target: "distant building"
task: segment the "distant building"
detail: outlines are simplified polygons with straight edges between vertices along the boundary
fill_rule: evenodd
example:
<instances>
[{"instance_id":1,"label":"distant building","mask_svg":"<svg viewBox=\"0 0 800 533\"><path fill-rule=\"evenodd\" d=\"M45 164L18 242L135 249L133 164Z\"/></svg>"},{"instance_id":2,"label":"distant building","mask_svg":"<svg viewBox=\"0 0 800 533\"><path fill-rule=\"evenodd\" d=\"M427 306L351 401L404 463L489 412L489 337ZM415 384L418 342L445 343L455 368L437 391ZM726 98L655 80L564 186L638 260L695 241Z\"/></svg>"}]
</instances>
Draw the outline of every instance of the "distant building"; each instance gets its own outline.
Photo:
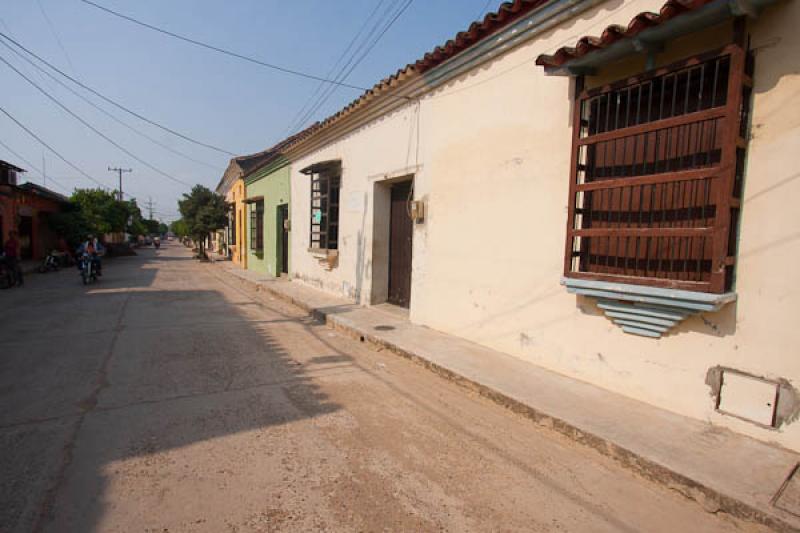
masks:
<instances>
[{"instance_id":1,"label":"distant building","mask_svg":"<svg viewBox=\"0 0 800 533\"><path fill-rule=\"evenodd\" d=\"M19 235L22 259L41 259L56 246L58 237L50 228L47 218L48 214L59 212L69 203L68 198L49 189L29 182L19 185L19 175L26 170L0 159L0 246L4 243L11 231L17 231Z\"/></svg>"}]
</instances>

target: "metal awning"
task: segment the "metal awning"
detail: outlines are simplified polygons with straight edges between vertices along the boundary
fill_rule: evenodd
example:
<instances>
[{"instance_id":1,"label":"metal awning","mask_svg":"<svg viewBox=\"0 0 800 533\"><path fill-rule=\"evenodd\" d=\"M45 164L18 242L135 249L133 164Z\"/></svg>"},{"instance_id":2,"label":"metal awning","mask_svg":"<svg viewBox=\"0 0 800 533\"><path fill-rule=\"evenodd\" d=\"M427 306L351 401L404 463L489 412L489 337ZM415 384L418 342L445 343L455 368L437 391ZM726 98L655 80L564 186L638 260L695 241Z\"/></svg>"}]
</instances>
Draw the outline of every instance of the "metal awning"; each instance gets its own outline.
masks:
<instances>
[{"instance_id":1,"label":"metal awning","mask_svg":"<svg viewBox=\"0 0 800 533\"><path fill-rule=\"evenodd\" d=\"M337 159L338 160L329 160L315 163L304 168L300 172L307 175L316 174L326 171L337 170L341 168L341 160Z\"/></svg>"}]
</instances>

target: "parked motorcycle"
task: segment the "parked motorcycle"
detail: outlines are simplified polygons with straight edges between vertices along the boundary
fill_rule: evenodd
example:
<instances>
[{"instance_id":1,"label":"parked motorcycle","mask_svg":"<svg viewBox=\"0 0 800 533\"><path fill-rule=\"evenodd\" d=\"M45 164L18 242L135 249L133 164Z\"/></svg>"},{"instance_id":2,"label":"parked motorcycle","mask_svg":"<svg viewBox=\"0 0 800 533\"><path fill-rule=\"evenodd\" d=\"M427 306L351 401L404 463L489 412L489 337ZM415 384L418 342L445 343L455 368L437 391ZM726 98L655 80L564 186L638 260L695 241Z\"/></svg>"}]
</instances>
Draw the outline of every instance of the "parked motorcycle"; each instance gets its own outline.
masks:
<instances>
[{"instance_id":1,"label":"parked motorcycle","mask_svg":"<svg viewBox=\"0 0 800 533\"><path fill-rule=\"evenodd\" d=\"M92 257L89 254L85 253L80 256L80 272L84 286L94 282L97 280L96 265Z\"/></svg>"},{"instance_id":2,"label":"parked motorcycle","mask_svg":"<svg viewBox=\"0 0 800 533\"><path fill-rule=\"evenodd\" d=\"M62 263L61 253L60 255L57 251L53 251L45 257L42 263L38 269L40 273L45 273L51 271L59 271Z\"/></svg>"}]
</instances>

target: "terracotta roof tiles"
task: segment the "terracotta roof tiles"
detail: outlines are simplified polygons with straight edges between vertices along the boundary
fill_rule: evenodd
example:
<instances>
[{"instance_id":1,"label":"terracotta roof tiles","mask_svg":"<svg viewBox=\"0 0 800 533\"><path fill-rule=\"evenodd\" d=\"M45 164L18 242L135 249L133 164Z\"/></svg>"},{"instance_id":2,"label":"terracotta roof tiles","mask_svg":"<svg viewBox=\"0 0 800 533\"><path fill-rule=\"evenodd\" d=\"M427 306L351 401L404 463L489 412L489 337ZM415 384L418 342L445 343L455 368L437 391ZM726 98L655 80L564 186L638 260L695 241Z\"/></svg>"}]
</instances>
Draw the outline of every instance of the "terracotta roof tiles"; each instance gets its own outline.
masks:
<instances>
[{"instance_id":1,"label":"terracotta roof tiles","mask_svg":"<svg viewBox=\"0 0 800 533\"><path fill-rule=\"evenodd\" d=\"M606 48L624 38L633 38L646 29L660 25L684 13L698 9L712 2L714 0L669 0L661 8L659 13L643 12L636 15L626 26L614 25L607 26L600 36L585 36L580 38L573 47L565 46L560 48L553 54L543 54L537 57L536 65L547 67L560 67L569 62L598 50Z\"/></svg>"}]
</instances>

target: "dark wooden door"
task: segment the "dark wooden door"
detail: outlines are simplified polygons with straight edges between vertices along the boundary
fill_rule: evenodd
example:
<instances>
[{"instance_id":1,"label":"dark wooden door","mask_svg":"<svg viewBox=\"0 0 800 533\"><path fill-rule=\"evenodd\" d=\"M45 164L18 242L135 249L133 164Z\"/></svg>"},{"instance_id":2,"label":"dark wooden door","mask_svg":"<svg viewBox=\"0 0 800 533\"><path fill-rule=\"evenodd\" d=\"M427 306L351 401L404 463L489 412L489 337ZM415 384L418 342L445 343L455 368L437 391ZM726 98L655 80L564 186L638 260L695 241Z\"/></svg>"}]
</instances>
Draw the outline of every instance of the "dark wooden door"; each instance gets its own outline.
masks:
<instances>
[{"instance_id":1,"label":"dark wooden door","mask_svg":"<svg viewBox=\"0 0 800 533\"><path fill-rule=\"evenodd\" d=\"M393 185L391 191L390 229L388 302L403 307L409 307L411 286L412 246L413 223L408 213L408 203L411 190L411 181Z\"/></svg>"},{"instance_id":2,"label":"dark wooden door","mask_svg":"<svg viewBox=\"0 0 800 533\"><path fill-rule=\"evenodd\" d=\"M287 227L288 223L288 204L283 204L278 206L278 228L280 236L280 248L278 256L279 258L279 273L288 274L289 267L288 263L289 251L289 231Z\"/></svg>"},{"instance_id":3,"label":"dark wooden door","mask_svg":"<svg viewBox=\"0 0 800 533\"><path fill-rule=\"evenodd\" d=\"M33 229L33 219L29 216L21 216L18 227L20 247L20 255L22 259L32 259L34 256Z\"/></svg>"}]
</instances>

